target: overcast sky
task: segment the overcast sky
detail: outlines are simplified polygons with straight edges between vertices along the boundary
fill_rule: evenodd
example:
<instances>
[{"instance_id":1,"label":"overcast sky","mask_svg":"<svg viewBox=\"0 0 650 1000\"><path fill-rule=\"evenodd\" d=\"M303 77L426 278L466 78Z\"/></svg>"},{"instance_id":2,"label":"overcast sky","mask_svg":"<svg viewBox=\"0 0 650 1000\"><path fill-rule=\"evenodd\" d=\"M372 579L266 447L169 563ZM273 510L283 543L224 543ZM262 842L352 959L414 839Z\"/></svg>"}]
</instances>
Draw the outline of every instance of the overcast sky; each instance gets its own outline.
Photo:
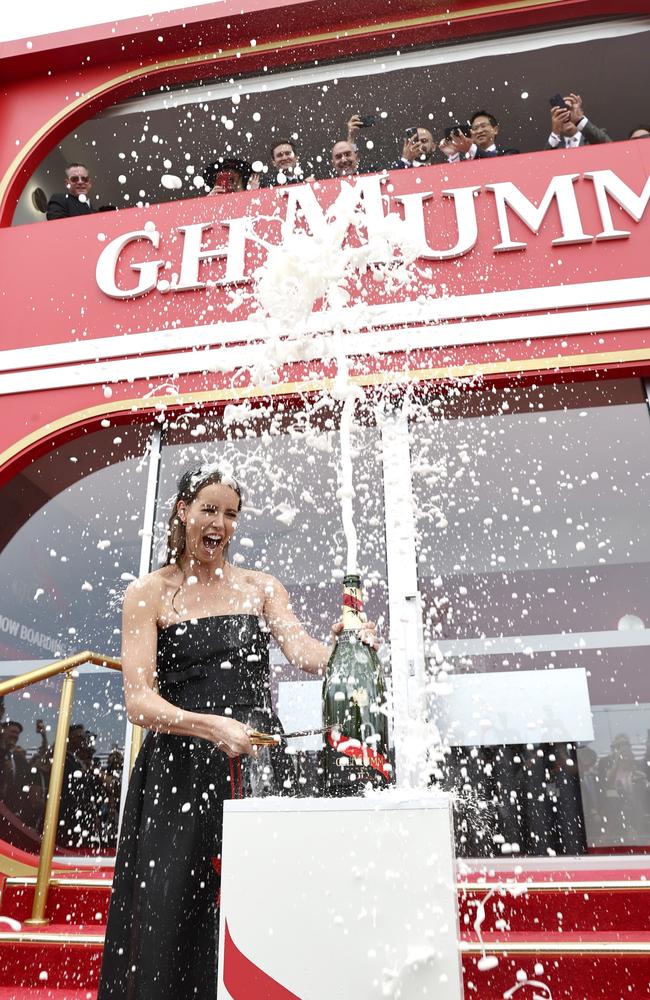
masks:
<instances>
[{"instance_id":1,"label":"overcast sky","mask_svg":"<svg viewBox=\"0 0 650 1000\"><path fill-rule=\"evenodd\" d=\"M84 5L78 3L66 5L47 0L32 0L27 4L8 3L4 5L0 25L0 41L34 38L39 35L122 19L133 18L163 11L202 6L197 0L148 0L100 0ZM213 4L225 0L211 0Z\"/></svg>"}]
</instances>

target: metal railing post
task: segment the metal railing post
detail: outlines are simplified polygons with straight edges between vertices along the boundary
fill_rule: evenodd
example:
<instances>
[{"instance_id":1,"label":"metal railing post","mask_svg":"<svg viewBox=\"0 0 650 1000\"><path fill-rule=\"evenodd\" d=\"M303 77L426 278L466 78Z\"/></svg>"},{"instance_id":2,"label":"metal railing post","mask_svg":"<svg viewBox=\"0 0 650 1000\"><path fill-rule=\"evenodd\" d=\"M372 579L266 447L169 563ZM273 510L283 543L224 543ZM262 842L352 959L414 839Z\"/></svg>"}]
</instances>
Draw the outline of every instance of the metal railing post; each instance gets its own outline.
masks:
<instances>
[{"instance_id":1,"label":"metal railing post","mask_svg":"<svg viewBox=\"0 0 650 1000\"><path fill-rule=\"evenodd\" d=\"M68 738L72 709L75 681L74 674L67 672L63 681L60 705L49 782L39 863L31 918L25 922L31 925L42 925L50 922L45 917L52 865L56 842Z\"/></svg>"}]
</instances>

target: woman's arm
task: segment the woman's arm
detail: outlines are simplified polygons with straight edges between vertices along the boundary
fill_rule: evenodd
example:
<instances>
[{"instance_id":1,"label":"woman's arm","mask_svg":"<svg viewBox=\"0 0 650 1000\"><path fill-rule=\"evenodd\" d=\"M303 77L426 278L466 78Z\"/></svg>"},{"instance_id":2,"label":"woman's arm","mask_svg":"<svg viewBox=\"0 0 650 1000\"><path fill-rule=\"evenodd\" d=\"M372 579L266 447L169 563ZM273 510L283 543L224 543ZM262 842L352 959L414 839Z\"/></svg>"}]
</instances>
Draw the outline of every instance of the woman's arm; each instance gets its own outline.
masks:
<instances>
[{"instance_id":1,"label":"woman's arm","mask_svg":"<svg viewBox=\"0 0 650 1000\"><path fill-rule=\"evenodd\" d=\"M287 659L291 664L309 673L322 676L333 648L328 646L309 636L293 611L287 591L281 583L271 576L263 575L264 596L263 613L273 636ZM337 632L341 630L340 623L332 630Z\"/></svg>"},{"instance_id":2,"label":"woman's arm","mask_svg":"<svg viewBox=\"0 0 650 1000\"><path fill-rule=\"evenodd\" d=\"M170 703L154 690L158 636L157 621L158 592L151 576L129 584L124 598L122 638L122 669L127 716L132 723L154 731L197 737L210 740L231 757L242 753L257 754L247 735L247 727L236 720L219 716L187 711Z\"/></svg>"}]
</instances>

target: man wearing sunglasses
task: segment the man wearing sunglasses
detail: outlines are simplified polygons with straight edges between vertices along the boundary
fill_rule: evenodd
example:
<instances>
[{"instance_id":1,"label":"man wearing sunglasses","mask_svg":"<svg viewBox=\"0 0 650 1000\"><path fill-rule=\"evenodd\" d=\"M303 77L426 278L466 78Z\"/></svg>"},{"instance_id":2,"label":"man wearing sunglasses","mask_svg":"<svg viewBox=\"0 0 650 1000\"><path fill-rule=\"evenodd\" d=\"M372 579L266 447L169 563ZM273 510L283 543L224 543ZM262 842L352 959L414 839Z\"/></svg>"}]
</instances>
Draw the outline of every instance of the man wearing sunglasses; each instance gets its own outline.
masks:
<instances>
[{"instance_id":1,"label":"man wearing sunglasses","mask_svg":"<svg viewBox=\"0 0 650 1000\"><path fill-rule=\"evenodd\" d=\"M91 203L89 194L92 184L88 169L84 164L72 163L67 166L65 171L66 181L66 192L52 195L47 205L46 216L49 221L74 216L92 214L95 210Z\"/></svg>"}]
</instances>

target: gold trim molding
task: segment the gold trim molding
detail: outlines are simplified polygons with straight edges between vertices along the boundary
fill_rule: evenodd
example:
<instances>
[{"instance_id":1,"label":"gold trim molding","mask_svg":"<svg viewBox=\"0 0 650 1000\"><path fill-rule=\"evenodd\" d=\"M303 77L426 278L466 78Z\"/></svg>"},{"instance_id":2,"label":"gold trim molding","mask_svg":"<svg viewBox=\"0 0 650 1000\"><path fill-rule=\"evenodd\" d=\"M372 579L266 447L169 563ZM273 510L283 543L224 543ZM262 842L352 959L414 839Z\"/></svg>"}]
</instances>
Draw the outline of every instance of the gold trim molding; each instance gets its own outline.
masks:
<instances>
[{"instance_id":1,"label":"gold trim molding","mask_svg":"<svg viewBox=\"0 0 650 1000\"><path fill-rule=\"evenodd\" d=\"M0 931L0 942L23 943L37 943L41 945L59 944L88 946L89 945L104 945L105 934L92 934L88 933L70 934L58 932L51 932L45 928L39 932L19 931Z\"/></svg>"},{"instance_id":2,"label":"gold trim molding","mask_svg":"<svg viewBox=\"0 0 650 1000\"><path fill-rule=\"evenodd\" d=\"M530 893L562 892L567 895L576 892L585 893L616 892L628 890L644 891L650 895L650 880L620 880L598 882L590 881L581 881L561 882L557 881L479 884L471 883L458 883L456 887L458 892L482 895L493 891L501 898L501 892L506 898L513 888L518 893L524 886L526 891L524 897Z\"/></svg>"},{"instance_id":3,"label":"gold trim molding","mask_svg":"<svg viewBox=\"0 0 650 1000\"><path fill-rule=\"evenodd\" d=\"M29 879L36 874L38 863L38 856L35 855L33 867L27 864L19 861L0 853L0 875L7 876L5 884L14 878L18 880ZM0 900L1 902L2 893L0 889Z\"/></svg>"},{"instance_id":4,"label":"gold trim molding","mask_svg":"<svg viewBox=\"0 0 650 1000\"><path fill-rule=\"evenodd\" d=\"M545 940L544 941L488 942L461 942L460 947L461 954L543 954L583 954L588 955L597 954L620 955L643 954L650 954L650 942L597 940L593 941L561 941L553 942Z\"/></svg>"},{"instance_id":5,"label":"gold trim molding","mask_svg":"<svg viewBox=\"0 0 650 1000\"><path fill-rule=\"evenodd\" d=\"M73 412L39 427L0 453L0 470L30 446L75 424L117 414L127 414L149 409L153 411L172 407L304 394L326 391L332 386L333 380L328 378L296 382L280 383L263 389L255 386L227 388L173 395L139 397L104 403ZM456 365L350 376L350 380L362 388L373 388L390 385L402 385L509 374L515 375L538 372L561 371L572 368L604 367L635 362L650 362L650 347L620 351L490 362L480 364Z\"/></svg>"}]
</instances>

